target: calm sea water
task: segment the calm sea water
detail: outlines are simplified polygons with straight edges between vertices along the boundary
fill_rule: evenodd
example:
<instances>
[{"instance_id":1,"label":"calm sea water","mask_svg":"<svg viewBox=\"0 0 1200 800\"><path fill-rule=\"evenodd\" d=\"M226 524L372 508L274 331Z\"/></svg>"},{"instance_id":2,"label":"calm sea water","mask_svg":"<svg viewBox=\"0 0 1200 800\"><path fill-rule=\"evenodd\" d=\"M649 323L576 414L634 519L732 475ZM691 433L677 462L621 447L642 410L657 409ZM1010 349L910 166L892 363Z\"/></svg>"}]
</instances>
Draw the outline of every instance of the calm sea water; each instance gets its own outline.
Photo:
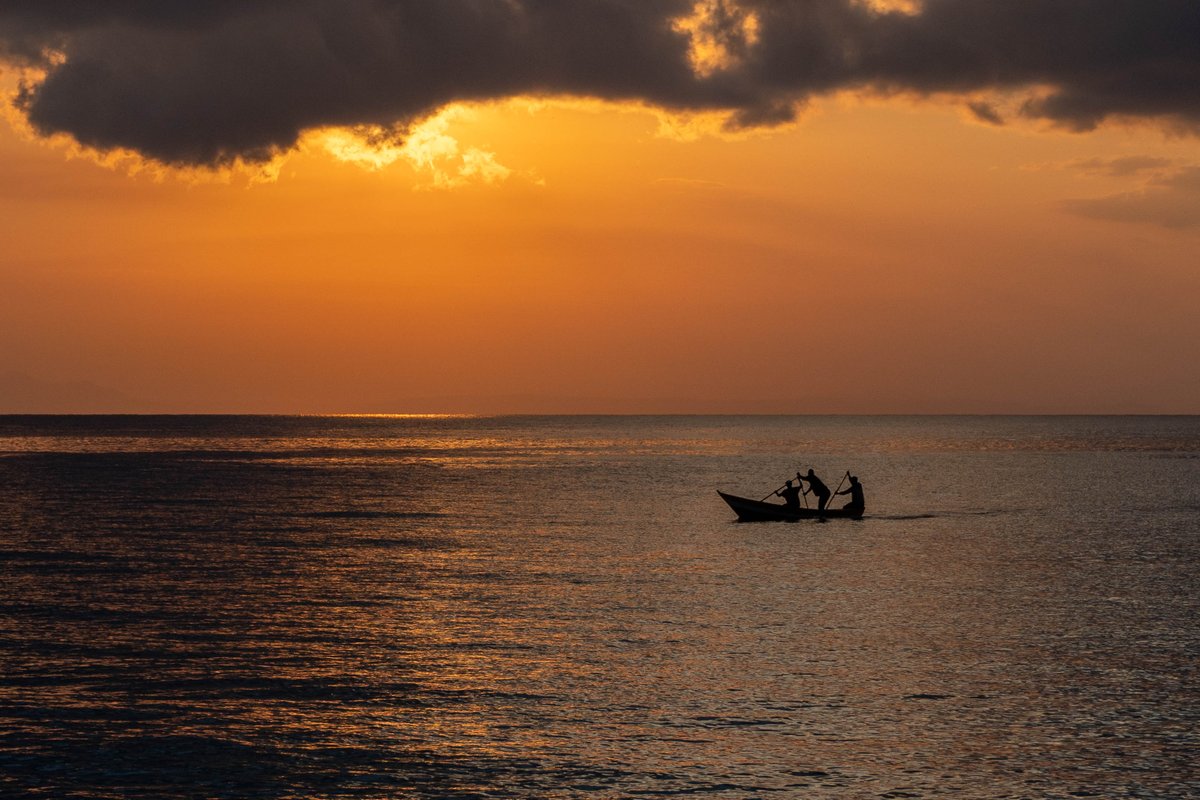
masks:
<instances>
[{"instance_id":1,"label":"calm sea water","mask_svg":"<svg viewBox=\"0 0 1200 800\"><path fill-rule=\"evenodd\" d=\"M222 798L919 797L1200 797L1200 418L1006 418L606 417L592 418L0 417L0 797ZM737 525L714 488L759 498L810 465L832 485L849 468L867 487L865 520Z\"/></svg>"}]
</instances>

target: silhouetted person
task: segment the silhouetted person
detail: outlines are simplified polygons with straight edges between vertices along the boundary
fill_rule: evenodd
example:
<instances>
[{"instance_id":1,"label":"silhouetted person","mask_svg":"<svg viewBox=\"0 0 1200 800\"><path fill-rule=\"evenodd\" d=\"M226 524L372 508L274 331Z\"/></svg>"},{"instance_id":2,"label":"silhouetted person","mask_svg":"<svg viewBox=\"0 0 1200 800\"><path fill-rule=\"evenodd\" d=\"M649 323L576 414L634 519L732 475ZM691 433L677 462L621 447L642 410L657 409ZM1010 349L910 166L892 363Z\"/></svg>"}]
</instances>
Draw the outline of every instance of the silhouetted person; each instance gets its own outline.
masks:
<instances>
[{"instance_id":1,"label":"silhouetted person","mask_svg":"<svg viewBox=\"0 0 1200 800\"><path fill-rule=\"evenodd\" d=\"M800 497L802 490L800 485L793 485L793 481L789 480L786 483L786 488L779 490L775 494L783 498L788 509L798 511L800 507Z\"/></svg>"},{"instance_id":2,"label":"silhouetted person","mask_svg":"<svg viewBox=\"0 0 1200 800\"><path fill-rule=\"evenodd\" d=\"M818 503L818 511L824 511L831 495L830 491L826 485L815 475L814 471L811 467L805 476L796 476L801 479L808 482L808 489L804 491L804 494L812 493L816 496Z\"/></svg>"},{"instance_id":3,"label":"silhouetted person","mask_svg":"<svg viewBox=\"0 0 1200 800\"><path fill-rule=\"evenodd\" d=\"M850 495L851 499L842 509L860 516L865 510L865 502L863 488L856 476L849 476L850 486L845 490L836 493L839 495Z\"/></svg>"}]
</instances>

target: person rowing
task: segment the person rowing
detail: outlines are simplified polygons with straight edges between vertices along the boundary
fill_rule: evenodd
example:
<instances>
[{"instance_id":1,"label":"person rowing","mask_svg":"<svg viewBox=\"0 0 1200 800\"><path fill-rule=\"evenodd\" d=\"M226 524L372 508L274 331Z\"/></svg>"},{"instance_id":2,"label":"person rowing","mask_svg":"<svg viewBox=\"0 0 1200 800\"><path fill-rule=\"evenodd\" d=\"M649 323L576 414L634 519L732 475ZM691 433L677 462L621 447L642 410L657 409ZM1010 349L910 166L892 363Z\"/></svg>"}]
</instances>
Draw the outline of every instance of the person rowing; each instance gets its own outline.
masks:
<instances>
[{"instance_id":1,"label":"person rowing","mask_svg":"<svg viewBox=\"0 0 1200 800\"><path fill-rule=\"evenodd\" d=\"M849 477L850 485L846 490L837 492L838 495L850 495L851 499L843 508L843 510L860 515L865 511L865 502L863 488L856 476L850 475Z\"/></svg>"},{"instance_id":2,"label":"person rowing","mask_svg":"<svg viewBox=\"0 0 1200 800\"><path fill-rule=\"evenodd\" d=\"M815 475L814 471L811 467L805 476L797 475L797 478L808 483L808 488L803 491L805 495L811 493L816 496L818 504L818 511L823 512L830 498L831 494L827 486Z\"/></svg>"},{"instance_id":3,"label":"person rowing","mask_svg":"<svg viewBox=\"0 0 1200 800\"><path fill-rule=\"evenodd\" d=\"M800 485L793 485L793 480L787 480L785 488L775 491L775 495L783 498L787 508L791 510L799 511L800 507L800 497L802 489Z\"/></svg>"}]
</instances>

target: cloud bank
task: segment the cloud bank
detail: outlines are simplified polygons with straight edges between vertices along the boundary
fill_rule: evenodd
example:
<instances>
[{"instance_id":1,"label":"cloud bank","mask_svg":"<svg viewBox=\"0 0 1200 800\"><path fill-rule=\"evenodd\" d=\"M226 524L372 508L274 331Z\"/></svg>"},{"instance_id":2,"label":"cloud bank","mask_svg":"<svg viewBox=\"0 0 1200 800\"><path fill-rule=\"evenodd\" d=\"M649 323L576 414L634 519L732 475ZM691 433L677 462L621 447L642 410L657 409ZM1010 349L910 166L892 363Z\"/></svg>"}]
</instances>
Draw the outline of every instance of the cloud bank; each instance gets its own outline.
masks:
<instances>
[{"instance_id":1,"label":"cloud bank","mask_svg":"<svg viewBox=\"0 0 1200 800\"><path fill-rule=\"evenodd\" d=\"M808 99L843 90L961 97L979 118L998 125L1009 116L1042 119L1075 130L1088 130L1112 118L1144 119L1175 128L1200 129L1200 4L1192 0L933 0L905 5L849 0L112 0L9 0L0 7L0 60L26 71L15 105L41 135L66 134L97 150L128 149L169 165L202 166L265 160L294 146L306 129L379 126L397 132L453 102L496 100L519 95L574 96L637 102L680 112L727 112L732 128L789 122Z\"/></svg>"}]
</instances>

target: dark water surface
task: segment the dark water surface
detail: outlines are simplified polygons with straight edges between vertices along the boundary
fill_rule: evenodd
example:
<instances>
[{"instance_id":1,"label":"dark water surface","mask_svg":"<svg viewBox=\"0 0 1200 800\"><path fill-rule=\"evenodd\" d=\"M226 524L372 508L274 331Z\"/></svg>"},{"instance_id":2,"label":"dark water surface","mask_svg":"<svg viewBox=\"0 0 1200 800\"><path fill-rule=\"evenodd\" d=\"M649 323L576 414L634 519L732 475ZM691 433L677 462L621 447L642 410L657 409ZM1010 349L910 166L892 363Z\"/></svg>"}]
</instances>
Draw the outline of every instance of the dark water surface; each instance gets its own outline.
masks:
<instances>
[{"instance_id":1,"label":"dark water surface","mask_svg":"<svg viewBox=\"0 0 1200 800\"><path fill-rule=\"evenodd\" d=\"M600 797L1200 797L1200 418L594 418L0 417L0 796L71 798ZM867 520L738 525L713 488L759 497L810 465L831 482L852 468L867 487Z\"/></svg>"}]
</instances>

